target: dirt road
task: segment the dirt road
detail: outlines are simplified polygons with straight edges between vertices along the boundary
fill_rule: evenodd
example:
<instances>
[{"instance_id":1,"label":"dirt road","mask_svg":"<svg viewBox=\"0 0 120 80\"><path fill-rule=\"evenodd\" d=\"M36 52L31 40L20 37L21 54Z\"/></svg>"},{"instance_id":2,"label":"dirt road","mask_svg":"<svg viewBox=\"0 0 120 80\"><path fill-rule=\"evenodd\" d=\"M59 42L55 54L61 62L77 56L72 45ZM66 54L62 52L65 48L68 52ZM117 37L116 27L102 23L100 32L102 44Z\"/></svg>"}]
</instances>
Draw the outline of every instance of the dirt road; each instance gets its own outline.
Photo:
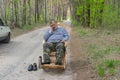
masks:
<instances>
[{"instance_id":1,"label":"dirt road","mask_svg":"<svg viewBox=\"0 0 120 80\"><path fill-rule=\"evenodd\" d=\"M38 58L41 54L42 57L42 38L43 34L47 27L39 29L38 29L23 35L17 37L11 40L12 41L8 44L4 44L0 43L0 80L73 80L75 76L76 78L76 73L72 73L72 70L70 66L70 57L69 45L67 50L69 54L67 56L67 69L63 72L62 72L59 70L50 70L47 72L41 69L39 69L36 71L30 71L32 72L27 71L28 66L29 64L38 63Z\"/></svg>"}]
</instances>

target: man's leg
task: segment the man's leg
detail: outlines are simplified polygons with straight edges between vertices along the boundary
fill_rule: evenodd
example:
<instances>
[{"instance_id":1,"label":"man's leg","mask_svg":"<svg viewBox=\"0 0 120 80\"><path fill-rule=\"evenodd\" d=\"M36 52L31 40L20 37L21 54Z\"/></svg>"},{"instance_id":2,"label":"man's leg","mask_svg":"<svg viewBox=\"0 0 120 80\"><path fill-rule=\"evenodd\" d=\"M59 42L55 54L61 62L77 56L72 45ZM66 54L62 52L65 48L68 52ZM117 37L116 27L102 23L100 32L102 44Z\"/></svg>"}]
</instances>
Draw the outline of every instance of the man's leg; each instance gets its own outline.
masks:
<instances>
[{"instance_id":1,"label":"man's leg","mask_svg":"<svg viewBox=\"0 0 120 80\"><path fill-rule=\"evenodd\" d=\"M44 63L49 64L50 64L51 61L49 55L50 54L53 47L53 44L51 43L44 43L43 46L43 53Z\"/></svg>"},{"instance_id":2,"label":"man's leg","mask_svg":"<svg viewBox=\"0 0 120 80\"><path fill-rule=\"evenodd\" d=\"M65 48L64 45L64 43L58 43L56 47L56 64L58 65L62 65L62 61Z\"/></svg>"}]
</instances>

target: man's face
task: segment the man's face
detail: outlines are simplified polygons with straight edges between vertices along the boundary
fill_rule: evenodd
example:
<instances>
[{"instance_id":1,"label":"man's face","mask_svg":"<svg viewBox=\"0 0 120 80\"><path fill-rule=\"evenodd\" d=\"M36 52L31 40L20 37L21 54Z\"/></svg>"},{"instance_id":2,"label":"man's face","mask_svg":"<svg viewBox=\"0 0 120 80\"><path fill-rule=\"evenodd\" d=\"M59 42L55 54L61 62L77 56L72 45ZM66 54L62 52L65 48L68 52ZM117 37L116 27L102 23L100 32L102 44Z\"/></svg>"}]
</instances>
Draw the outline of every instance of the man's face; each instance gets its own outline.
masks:
<instances>
[{"instance_id":1,"label":"man's face","mask_svg":"<svg viewBox=\"0 0 120 80\"><path fill-rule=\"evenodd\" d=\"M51 26L54 30L57 26L57 25L53 20L50 24L50 28Z\"/></svg>"}]
</instances>

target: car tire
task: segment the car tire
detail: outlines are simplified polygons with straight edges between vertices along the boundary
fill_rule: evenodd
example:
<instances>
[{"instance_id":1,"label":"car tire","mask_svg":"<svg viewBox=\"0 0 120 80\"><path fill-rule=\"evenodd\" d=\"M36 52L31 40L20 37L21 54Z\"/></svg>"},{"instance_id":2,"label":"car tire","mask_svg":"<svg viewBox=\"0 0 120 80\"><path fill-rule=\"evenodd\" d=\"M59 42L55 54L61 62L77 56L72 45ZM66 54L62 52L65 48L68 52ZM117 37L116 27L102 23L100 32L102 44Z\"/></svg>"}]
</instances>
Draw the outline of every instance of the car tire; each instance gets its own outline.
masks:
<instances>
[{"instance_id":1,"label":"car tire","mask_svg":"<svg viewBox=\"0 0 120 80\"><path fill-rule=\"evenodd\" d=\"M8 43L10 42L11 37L10 32L4 41L3 39L3 42Z\"/></svg>"}]
</instances>

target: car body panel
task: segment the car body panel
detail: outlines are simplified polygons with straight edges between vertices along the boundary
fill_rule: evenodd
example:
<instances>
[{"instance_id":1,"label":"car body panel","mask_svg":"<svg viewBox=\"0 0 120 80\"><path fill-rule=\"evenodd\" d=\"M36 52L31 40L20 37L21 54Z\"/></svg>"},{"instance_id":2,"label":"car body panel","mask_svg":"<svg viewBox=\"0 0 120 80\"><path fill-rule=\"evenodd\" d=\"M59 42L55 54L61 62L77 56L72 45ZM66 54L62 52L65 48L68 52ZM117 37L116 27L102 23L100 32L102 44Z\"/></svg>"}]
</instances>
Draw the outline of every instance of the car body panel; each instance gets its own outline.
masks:
<instances>
[{"instance_id":1,"label":"car body panel","mask_svg":"<svg viewBox=\"0 0 120 80\"><path fill-rule=\"evenodd\" d=\"M2 26L0 23L0 41L1 41L7 38L9 34L10 32L11 34L11 31L9 27L2 24ZM3 24L2 20L1 21Z\"/></svg>"}]
</instances>

